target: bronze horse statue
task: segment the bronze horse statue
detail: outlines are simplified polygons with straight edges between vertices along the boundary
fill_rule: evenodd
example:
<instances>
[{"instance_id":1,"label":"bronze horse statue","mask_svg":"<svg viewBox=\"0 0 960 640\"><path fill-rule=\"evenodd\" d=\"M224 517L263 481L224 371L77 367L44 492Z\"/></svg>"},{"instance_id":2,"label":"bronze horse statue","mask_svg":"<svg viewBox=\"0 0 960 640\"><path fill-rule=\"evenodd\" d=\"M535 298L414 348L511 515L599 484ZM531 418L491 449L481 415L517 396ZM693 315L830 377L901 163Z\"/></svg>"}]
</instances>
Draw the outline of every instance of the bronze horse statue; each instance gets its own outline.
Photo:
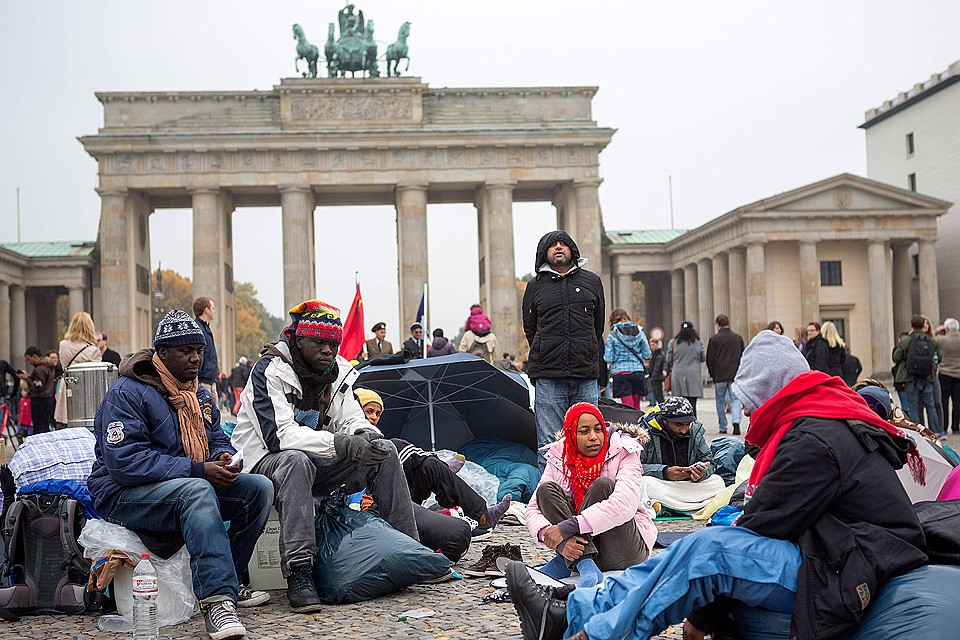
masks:
<instances>
[{"instance_id":1,"label":"bronze horse statue","mask_svg":"<svg viewBox=\"0 0 960 640\"><path fill-rule=\"evenodd\" d=\"M410 60L408 54L407 38L410 33L410 22L404 22L399 29L398 38L397 42L393 43L388 46L386 55L387 77L400 75L399 66L399 61L406 58L406 67L404 73L409 70Z\"/></svg>"},{"instance_id":2,"label":"bronze horse statue","mask_svg":"<svg viewBox=\"0 0 960 640\"><path fill-rule=\"evenodd\" d=\"M294 24L292 28L293 36L297 41L295 65L296 72L300 74L299 67L299 61L302 59L306 60L308 67L308 71L302 73L303 77L316 78L318 74L317 65L317 61L319 57L319 51L317 47L309 42L306 37L302 28L299 24Z\"/></svg>"},{"instance_id":3,"label":"bronze horse statue","mask_svg":"<svg viewBox=\"0 0 960 640\"><path fill-rule=\"evenodd\" d=\"M331 22L328 25L328 37L324 47L324 52L327 63L328 77L333 78L337 76L338 69L337 52L335 40L335 24Z\"/></svg>"}]
</instances>

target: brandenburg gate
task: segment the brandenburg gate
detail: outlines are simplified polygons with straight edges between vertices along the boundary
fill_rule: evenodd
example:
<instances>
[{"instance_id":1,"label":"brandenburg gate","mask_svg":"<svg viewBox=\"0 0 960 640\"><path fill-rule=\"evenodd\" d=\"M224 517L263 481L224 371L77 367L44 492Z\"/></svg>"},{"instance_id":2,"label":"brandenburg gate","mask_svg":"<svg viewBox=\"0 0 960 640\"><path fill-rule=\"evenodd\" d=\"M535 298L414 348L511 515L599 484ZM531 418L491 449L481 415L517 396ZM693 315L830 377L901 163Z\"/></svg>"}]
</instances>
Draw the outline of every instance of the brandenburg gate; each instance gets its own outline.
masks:
<instances>
[{"instance_id":1,"label":"brandenburg gate","mask_svg":"<svg viewBox=\"0 0 960 640\"><path fill-rule=\"evenodd\" d=\"M480 301L490 314L504 351L515 351L519 334L519 304L515 284L513 202L550 201L557 209L557 225L575 237L592 270L602 275L599 153L610 141L615 130L597 126L590 106L597 87L431 88L417 77L359 79L284 79L270 91L114 92L96 94L104 108L104 124L97 134L80 138L85 150L98 161L101 203L99 300L93 300L98 323L121 353L152 344L151 326L149 214L161 208L193 208L193 295L209 295L219 307L214 329L223 362L234 361L232 212L242 206L281 206L282 218L283 291L286 308L315 295L314 208L326 205L395 205L397 214L400 318L414 318L428 272L427 206L431 203L473 203L477 209Z\"/></svg>"}]
</instances>

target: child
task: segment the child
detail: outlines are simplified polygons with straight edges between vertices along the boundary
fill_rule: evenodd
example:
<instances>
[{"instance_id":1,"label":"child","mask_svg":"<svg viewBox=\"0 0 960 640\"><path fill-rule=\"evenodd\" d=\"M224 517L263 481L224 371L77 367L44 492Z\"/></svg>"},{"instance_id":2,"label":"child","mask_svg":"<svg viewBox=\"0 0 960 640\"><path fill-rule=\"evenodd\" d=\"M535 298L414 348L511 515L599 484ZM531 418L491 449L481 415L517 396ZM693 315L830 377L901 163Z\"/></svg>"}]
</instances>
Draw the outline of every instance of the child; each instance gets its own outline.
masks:
<instances>
[{"instance_id":1,"label":"child","mask_svg":"<svg viewBox=\"0 0 960 640\"><path fill-rule=\"evenodd\" d=\"M20 397L18 405L18 429L16 436L21 444L25 437L33 433L33 428L30 398L27 396L28 390L26 381L20 380Z\"/></svg>"},{"instance_id":2,"label":"child","mask_svg":"<svg viewBox=\"0 0 960 640\"><path fill-rule=\"evenodd\" d=\"M663 384L666 375L665 368L665 355L660 347L660 341L656 339L650 339L651 356L648 369L649 373L648 379L651 389L647 399L652 405L661 403L664 399Z\"/></svg>"}]
</instances>

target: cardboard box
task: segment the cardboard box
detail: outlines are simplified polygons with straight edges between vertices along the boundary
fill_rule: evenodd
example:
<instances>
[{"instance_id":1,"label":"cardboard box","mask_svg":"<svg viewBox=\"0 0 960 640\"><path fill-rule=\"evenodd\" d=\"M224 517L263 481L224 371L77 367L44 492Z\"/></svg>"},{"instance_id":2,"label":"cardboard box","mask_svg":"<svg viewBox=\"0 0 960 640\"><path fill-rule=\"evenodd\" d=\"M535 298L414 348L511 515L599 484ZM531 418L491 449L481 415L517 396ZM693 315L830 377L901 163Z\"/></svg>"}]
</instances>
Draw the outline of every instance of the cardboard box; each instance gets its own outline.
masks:
<instances>
[{"instance_id":1,"label":"cardboard box","mask_svg":"<svg viewBox=\"0 0 960 640\"><path fill-rule=\"evenodd\" d=\"M262 590L287 589L287 581L282 577L279 544L279 538L280 528L279 517L275 509L272 508L263 533L256 543L254 553L248 566L250 577L251 589Z\"/></svg>"}]
</instances>

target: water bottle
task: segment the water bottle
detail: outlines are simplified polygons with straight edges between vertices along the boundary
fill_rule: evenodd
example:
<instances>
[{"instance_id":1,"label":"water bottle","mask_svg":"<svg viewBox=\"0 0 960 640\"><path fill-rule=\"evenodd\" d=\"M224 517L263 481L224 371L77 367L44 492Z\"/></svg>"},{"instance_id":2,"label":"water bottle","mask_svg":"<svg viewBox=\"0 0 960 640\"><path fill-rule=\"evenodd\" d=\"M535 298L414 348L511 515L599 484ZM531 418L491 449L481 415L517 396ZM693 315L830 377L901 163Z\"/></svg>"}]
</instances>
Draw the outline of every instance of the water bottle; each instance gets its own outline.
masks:
<instances>
[{"instance_id":1,"label":"water bottle","mask_svg":"<svg viewBox=\"0 0 960 640\"><path fill-rule=\"evenodd\" d=\"M156 570L150 560L150 554L142 554L139 562L133 572L132 582L133 588L133 640L158 640L159 633L157 604L158 590L158 576Z\"/></svg>"}]
</instances>

